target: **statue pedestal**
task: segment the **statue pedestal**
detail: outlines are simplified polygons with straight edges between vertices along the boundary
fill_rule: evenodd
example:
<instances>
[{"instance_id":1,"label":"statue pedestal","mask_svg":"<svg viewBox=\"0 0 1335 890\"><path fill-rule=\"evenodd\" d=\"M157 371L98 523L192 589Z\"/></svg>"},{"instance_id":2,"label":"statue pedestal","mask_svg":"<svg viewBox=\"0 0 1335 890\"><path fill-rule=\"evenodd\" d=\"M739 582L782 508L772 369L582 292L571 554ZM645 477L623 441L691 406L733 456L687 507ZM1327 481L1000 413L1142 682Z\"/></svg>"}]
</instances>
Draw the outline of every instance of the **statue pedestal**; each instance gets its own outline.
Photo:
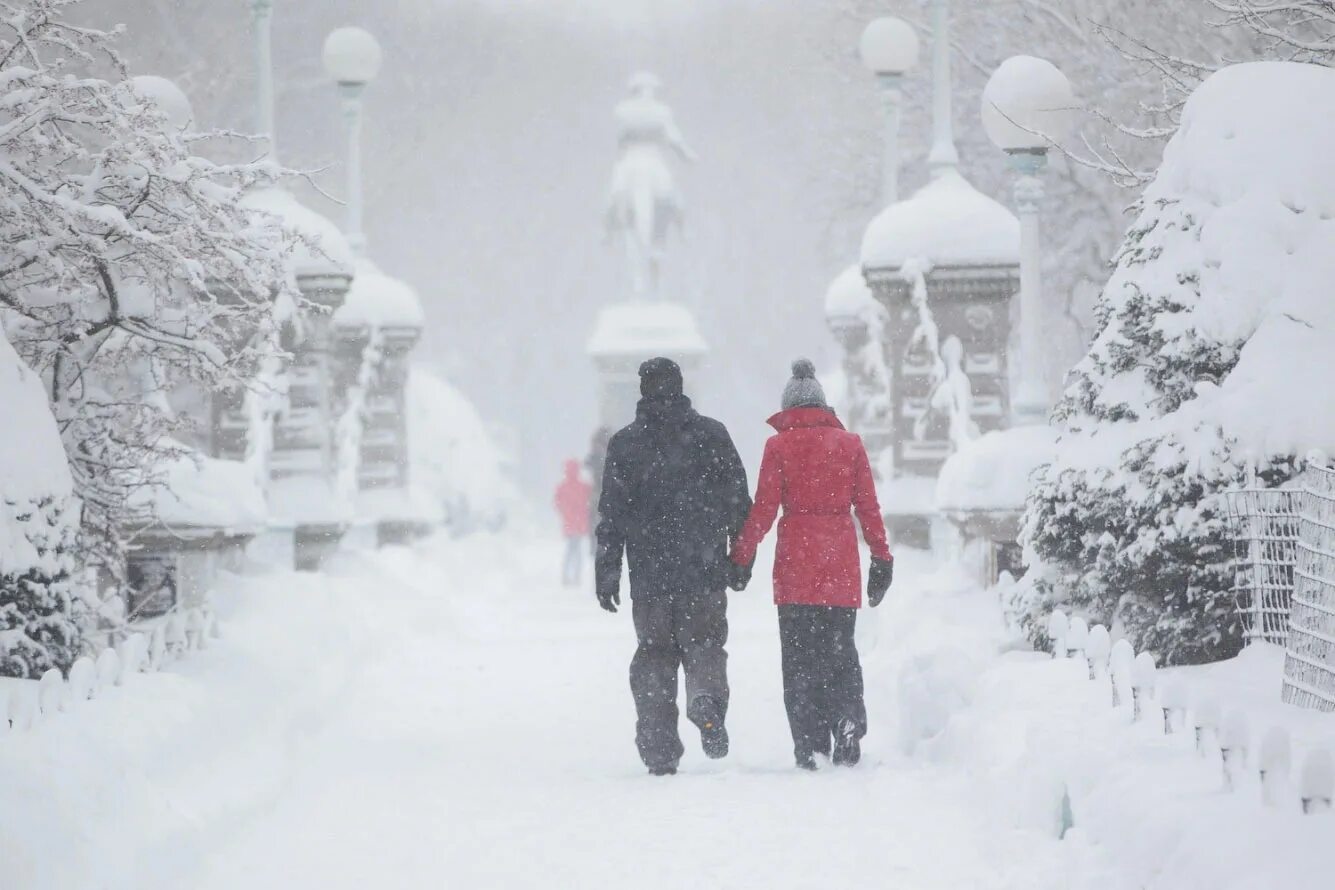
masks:
<instances>
[{"instance_id":1,"label":"statue pedestal","mask_svg":"<svg viewBox=\"0 0 1335 890\"><path fill-rule=\"evenodd\" d=\"M638 366L648 359L662 356L676 361L682 368L688 394L691 390L691 381L708 349L690 310L679 303L638 301L613 304L601 310L587 349L598 371L599 424L616 430L634 420L636 403L639 398Z\"/></svg>"}]
</instances>

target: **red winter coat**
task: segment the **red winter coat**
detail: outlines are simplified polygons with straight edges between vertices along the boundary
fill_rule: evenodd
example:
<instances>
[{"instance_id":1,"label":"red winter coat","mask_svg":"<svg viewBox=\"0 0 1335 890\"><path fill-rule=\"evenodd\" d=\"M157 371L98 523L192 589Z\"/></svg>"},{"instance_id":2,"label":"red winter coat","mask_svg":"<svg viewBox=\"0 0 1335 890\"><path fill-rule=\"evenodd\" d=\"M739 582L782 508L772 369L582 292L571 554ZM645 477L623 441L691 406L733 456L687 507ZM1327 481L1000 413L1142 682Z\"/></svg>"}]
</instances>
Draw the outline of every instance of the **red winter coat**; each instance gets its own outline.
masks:
<instances>
[{"instance_id":1,"label":"red winter coat","mask_svg":"<svg viewBox=\"0 0 1335 890\"><path fill-rule=\"evenodd\" d=\"M773 573L775 602L780 605L798 604L856 608L861 605L862 585L858 539L850 511L855 512L873 556L885 560L892 558L865 448L857 435L847 432L834 414L826 409L805 407L783 411L768 420L779 432L766 443L754 506L730 555L735 563L748 566L755 560L756 550L783 506Z\"/></svg>"},{"instance_id":2,"label":"red winter coat","mask_svg":"<svg viewBox=\"0 0 1335 890\"><path fill-rule=\"evenodd\" d=\"M568 460L565 466L565 478L555 492L555 506L562 520L563 534L568 538L589 536L591 525L590 512L591 506L592 486L581 478L578 461Z\"/></svg>"}]
</instances>

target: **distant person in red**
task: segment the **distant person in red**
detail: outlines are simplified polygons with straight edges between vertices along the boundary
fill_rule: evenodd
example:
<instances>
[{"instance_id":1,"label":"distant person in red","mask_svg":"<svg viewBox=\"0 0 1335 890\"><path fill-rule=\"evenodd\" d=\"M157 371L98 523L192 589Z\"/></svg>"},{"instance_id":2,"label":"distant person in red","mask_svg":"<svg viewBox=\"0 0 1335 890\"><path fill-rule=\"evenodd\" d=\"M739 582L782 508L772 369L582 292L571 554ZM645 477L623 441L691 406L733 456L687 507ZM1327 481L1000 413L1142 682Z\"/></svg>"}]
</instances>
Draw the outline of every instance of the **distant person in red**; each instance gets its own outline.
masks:
<instances>
[{"instance_id":1,"label":"distant person in red","mask_svg":"<svg viewBox=\"0 0 1335 890\"><path fill-rule=\"evenodd\" d=\"M830 756L835 765L852 766L859 761L867 724L861 667L854 636L857 611L862 602L859 547L854 520L860 525L871 555L867 592L870 606L880 605L892 581L893 564L867 454L859 436L846 431L827 403L810 361L797 360L781 401L783 410L768 420L777 432L765 446L754 505L732 551L731 585L736 591L745 588L758 547L782 509L773 574L774 598L778 609L784 694L798 767L816 770L815 754Z\"/></svg>"},{"instance_id":2,"label":"distant person in red","mask_svg":"<svg viewBox=\"0 0 1335 890\"><path fill-rule=\"evenodd\" d=\"M590 533L592 486L582 478L579 462L572 459L565 462L565 477L555 491L555 506L561 518L563 533L567 542L562 578L564 586L577 586L580 581L586 539Z\"/></svg>"}]
</instances>

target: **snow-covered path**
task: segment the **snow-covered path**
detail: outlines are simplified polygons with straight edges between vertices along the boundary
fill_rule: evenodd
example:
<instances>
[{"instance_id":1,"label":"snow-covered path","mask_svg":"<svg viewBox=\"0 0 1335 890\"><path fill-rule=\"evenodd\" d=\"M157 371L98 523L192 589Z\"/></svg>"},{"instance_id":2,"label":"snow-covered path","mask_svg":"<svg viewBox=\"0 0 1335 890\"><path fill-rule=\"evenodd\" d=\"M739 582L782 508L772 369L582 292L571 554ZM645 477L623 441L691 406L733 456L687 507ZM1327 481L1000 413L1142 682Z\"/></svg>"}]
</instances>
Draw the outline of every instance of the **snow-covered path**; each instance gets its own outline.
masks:
<instances>
[{"instance_id":1,"label":"snow-covered path","mask_svg":"<svg viewBox=\"0 0 1335 890\"><path fill-rule=\"evenodd\" d=\"M723 762L706 761L691 730L681 775L663 780L646 775L634 754L632 705L624 674L634 641L627 613L602 614L585 590L563 590L552 583L558 556L554 545L519 550L491 539L431 561L433 577L422 577L421 560L404 553L374 558L379 581L338 602L352 626L357 666L329 718L294 745L293 770L275 804L208 856L193 887L723 887L1070 888L1087 886L1070 875L1070 851L1041 833L1000 829L989 821L968 777L891 754L892 686L889 677L868 677L872 731L861 767L806 775L794 770L780 693L775 621L764 585L732 598L732 756ZM897 583L912 586L911 569Z\"/></svg>"}]
</instances>

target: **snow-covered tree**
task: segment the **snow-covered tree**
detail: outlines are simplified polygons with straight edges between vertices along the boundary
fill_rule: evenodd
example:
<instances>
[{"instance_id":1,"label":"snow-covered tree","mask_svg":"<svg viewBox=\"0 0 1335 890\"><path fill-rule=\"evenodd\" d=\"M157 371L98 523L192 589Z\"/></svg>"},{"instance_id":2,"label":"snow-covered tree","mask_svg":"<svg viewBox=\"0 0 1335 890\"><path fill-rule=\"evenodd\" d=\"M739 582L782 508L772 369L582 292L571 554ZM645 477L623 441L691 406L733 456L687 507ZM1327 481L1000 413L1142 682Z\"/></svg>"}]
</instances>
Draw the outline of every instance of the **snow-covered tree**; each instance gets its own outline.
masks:
<instances>
[{"instance_id":1,"label":"snow-covered tree","mask_svg":"<svg viewBox=\"0 0 1335 890\"><path fill-rule=\"evenodd\" d=\"M0 4L0 298L7 335L27 363L43 375L62 434L92 551L114 555L121 528L136 519L126 505L133 490L154 482L156 469L178 449L171 434L190 419L173 416L165 398L174 387L188 383L206 391L246 384L258 362L270 349L273 300L295 298L284 263L285 238L272 217L258 217L238 204L243 189L270 181L275 171L266 164L214 164L190 153L192 142L152 99L135 88L113 46L117 34L70 24L66 15L83 0L12 0Z\"/></svg>"},{"instance_id":2,"label":"snow-covered tree","mask_svg":"<svg viewBox=\"0 0 1335 890\"><path fill-rule=\"evenodd\" d=\"M1335 74L1312 65L1261 63L1228 67L1210 76L1183 106L1183 126L1166 148L1164 163L1142 197L1098 306L1099 333L1053 415L1061 436L1053 464L1039 470L1030 491L1023 535L1035 564L1010 606L1034 634L1040 634L1038 618L1059 601L1126 631L1135 643L1173 664L1228 657L1243 643L1220 492L1237 484L1252 467L1272 486L1292 477L1298 456L1313 448L1330 449L1335 433L1314 412L1298 381L1321 378L1332 340L1327 307L1332 245L1326 221L1335 206L1327 165L1332 127L1312 123L1308 110L1335 98Z\"/></svg>"},{"instance_id":3,"label":"snow-covered tree","mask_svg":"<svg viewBox=\"0 0 1335 890\"><path fill-rule=\"evenodd\" d=\"M80 652L80 600L71 593L70 575L73 570L80 511L42 380L24 364L4 337L0 334L0 400L10 432L0 438L0 676L34 678L54 667L66 672Z\"/></svg>"}]
</instances>

